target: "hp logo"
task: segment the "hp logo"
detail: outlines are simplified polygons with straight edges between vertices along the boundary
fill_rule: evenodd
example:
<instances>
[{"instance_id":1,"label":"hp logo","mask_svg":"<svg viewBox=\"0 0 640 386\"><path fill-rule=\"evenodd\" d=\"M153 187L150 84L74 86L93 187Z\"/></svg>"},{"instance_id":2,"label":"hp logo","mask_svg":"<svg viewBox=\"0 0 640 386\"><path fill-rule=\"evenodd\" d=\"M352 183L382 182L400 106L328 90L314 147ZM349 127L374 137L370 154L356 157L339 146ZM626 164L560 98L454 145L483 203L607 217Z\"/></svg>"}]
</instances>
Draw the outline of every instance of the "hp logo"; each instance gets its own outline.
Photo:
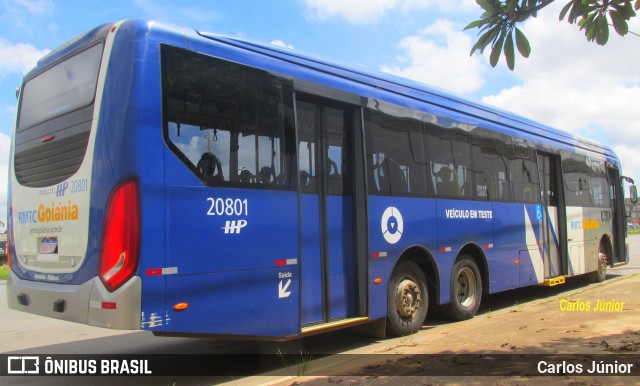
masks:
<instances>
[{"instance_id":1,"label":"hp logo","mask_svg":"<svg viewBox=\"0 0 640 386\"><path fill-rule=\"evenodd\" d=\"M221 228L224 229L224 233L227 234L239 234L242 228L244 228L249 223L245 220L244 219L240 220L227 220L224 227Z\"/></svg>"}]
</instances>

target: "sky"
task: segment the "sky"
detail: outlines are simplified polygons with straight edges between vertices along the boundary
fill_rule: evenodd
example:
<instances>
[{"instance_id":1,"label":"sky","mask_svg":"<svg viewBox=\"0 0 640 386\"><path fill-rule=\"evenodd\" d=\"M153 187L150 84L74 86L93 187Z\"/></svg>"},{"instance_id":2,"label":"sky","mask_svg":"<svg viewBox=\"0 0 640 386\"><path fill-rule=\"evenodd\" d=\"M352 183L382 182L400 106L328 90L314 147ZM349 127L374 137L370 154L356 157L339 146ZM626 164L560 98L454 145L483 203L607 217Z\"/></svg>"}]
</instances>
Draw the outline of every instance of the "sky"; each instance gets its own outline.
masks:
<instances>
[{"instance_id":1,"label":"sky","mask_svg":"<svg viewBox=\"0 0 640 386\"><path fill-rule=\"evenodd\" d=\"M468 55L475 41L475 31L463 31L464 26L478 18L482 12L474 0L242 0L179 1L165 0L0 0L0 222L6 223L9 149L16 109L15 91L23 77L44 54L76 36L103 23L127 19L150 19L210 32L216 32L284 46L399 75L450 91L475 101L503 108L545 124L599 141L612 147L621 159L625 175L640 178L640 70L640 37L632 34L621 39L612 30L609 42L604 48L587 42L577 27L558 21L559 10L568 0L558 0L521 27L531 43L532 51L529 60L516 56L516 69L512 72L507 69L503 59L495 69L489 65L488 53ZM636 17L630 25L630 30L640 34L640 20Z\"/></svg>"}]
</instances>

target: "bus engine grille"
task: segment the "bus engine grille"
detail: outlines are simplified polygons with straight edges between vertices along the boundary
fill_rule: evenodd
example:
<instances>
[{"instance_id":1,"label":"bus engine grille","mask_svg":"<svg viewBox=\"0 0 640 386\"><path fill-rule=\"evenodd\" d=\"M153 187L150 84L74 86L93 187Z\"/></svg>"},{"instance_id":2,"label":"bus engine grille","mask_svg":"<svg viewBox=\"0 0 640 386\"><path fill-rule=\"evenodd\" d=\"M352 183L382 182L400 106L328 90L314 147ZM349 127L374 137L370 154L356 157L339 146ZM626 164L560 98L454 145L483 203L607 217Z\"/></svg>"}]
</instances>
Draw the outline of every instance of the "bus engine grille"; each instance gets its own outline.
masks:
<instances>
[{"instance_id":1,"label":"bus engine grille","mask_svg":"<svg viewBox=\"0 0 640 386\"><path fill-rule=\"evenodd\" d=\"M45 187L54 185L65 180L77 172L84 158L88 143L90 131L87 131L21 151L16 150L14 162L16 178L21 185L29 187Z\"/></svg>"}]
</instances>

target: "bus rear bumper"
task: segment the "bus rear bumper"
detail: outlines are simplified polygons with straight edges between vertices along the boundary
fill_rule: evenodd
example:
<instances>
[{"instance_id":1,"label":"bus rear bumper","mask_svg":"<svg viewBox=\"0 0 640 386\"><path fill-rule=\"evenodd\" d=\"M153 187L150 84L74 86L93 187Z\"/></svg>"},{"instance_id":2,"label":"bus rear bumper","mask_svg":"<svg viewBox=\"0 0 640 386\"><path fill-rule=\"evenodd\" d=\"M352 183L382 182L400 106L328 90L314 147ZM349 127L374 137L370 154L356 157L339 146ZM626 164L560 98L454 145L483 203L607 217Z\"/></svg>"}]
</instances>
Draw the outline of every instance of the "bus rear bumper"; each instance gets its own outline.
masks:
<instances>
[{"instance_id":1,"label":"bus rear bumper","mask_svg":"<svg viewBox=\"0 0 640 386\"><path fill-rule=\"evenodd\" d=\"M21 279L10 270L7 285L8 308L21 311L73 322L114 329L133 330L140 329L141 315L141 290L142 286L140 277L134 277L113 293L107 291L100 279L96 277L80 285L72 285L40 282Z\"/></svg>"}]
</instances>

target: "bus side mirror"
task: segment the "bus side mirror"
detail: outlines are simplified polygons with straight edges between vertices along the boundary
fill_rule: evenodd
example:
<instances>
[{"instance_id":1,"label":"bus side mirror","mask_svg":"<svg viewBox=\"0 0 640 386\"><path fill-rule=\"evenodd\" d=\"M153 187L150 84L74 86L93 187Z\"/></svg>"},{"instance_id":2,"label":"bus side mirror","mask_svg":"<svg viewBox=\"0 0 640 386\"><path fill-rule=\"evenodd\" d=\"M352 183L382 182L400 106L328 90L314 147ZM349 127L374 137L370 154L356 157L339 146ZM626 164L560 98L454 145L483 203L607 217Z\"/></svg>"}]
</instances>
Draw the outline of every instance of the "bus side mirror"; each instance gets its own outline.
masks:
<instances>
[{"instance_id":1,"label":"bus side mirror","mask_svg":"<svg viewBox=\"0 0 640 386\"><path fill-rule=\"evenodd\" d=\"M630 194L630 199L633 204L636 204L638 201L638 197L637 188L635 185L631 185L629 188Z\"/></svg>"}]
</instances>

